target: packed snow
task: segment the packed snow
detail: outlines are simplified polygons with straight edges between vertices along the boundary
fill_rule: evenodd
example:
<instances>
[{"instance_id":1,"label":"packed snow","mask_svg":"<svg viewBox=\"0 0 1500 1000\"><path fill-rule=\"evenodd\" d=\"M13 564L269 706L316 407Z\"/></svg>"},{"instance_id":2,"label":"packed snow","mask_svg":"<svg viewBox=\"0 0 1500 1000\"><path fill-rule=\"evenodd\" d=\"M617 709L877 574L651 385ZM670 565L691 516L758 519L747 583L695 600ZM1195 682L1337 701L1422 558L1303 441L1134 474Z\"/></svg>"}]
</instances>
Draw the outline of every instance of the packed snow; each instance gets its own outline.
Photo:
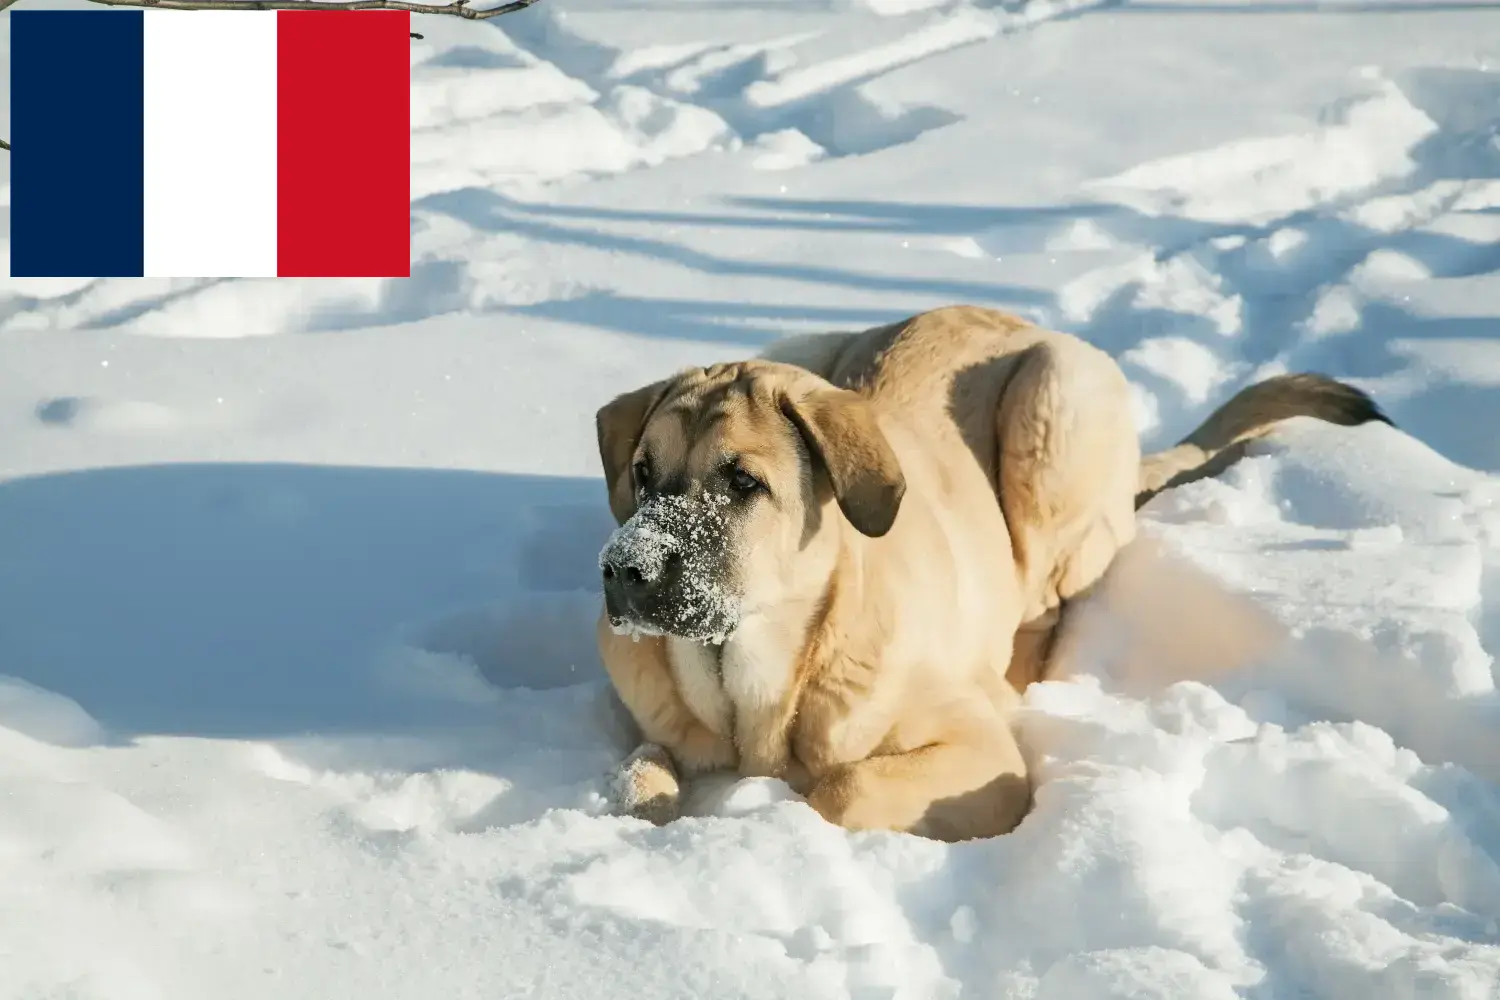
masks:
<instances>
[{"instance_id":1,"label":"packed snow","mask_svg":"<svg viewBox=\"0 0 1500 1000\"><path fill-rule=\"evenodd\" d=\"M1500 13L1484 2L1185 0L546 0L491 22L417 17L412 47L415 265L410 280L0 280L0 997L144 1000L492 997L975 1000L1496 1000L1500 981ZM832 828L776 780L707 779L690 788L690 816L661 828L612 813L617 768L636 745L593 651L601 548L611 531L592 425L599 404L681 367L746 356L783 332L860 328L954 301L1001 306L1089 338L1122 359L1147 447L1171 443L1238 387L1282 370L1320 370L1368 389L1399 427L1295 423L1223 475L1158 496L1142 512L1143 535L1082 610L1056 679L1032 688L1018 725L1039 782L1035 810L1013 835L958 845Z\"/></svg>"}]
</instances>

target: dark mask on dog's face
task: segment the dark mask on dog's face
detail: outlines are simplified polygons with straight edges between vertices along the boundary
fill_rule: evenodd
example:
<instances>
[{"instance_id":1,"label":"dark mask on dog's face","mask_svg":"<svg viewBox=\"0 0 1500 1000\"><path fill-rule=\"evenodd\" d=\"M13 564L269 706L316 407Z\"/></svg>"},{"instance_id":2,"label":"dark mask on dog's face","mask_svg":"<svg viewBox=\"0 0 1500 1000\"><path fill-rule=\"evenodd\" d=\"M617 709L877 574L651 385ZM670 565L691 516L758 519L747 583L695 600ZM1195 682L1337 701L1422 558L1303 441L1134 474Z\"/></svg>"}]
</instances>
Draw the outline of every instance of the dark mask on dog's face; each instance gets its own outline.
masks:
<instances>
[{"instance_id":1,"label":"dark mask on dog's face","mask_svg":"<svg viewBox=\"0 0 1500 1000\"><path fill-rule=\"evenodd\" d=\"M662 494L647 496L633 515L613 533L600 555L606 611L615 630L667 634L698 641L722 642L738 624L740 602L736 587L730 539L730 499L726 496L711 496L700 491L697 496Z\"/></svg>"}]
</instances>

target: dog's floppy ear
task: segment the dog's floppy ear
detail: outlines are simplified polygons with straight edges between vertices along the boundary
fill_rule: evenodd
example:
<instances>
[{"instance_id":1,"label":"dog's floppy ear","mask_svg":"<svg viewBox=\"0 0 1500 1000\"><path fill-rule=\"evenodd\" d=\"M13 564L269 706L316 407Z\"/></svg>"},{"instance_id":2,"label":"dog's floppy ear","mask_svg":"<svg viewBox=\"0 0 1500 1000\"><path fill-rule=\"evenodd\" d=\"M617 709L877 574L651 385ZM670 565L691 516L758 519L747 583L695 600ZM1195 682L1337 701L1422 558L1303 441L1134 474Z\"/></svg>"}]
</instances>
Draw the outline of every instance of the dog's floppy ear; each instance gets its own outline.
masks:
<instances>
[{"instance_id":1,"label":"dog's floppy ear","mask_svg":"<svg viewBox=\"0 0 1500 1000\"><path fill-rule=\"evenodd\" d=\"M671 379L657 382L621 395L599 409L596 414L596 430L599 450L611 510L618 523L622 524L632 516L636 510L635 491L631 473L631 460L649 416L663 397Z\"/></svg>"},{"instance_id":2,"label":"dog's floppy ear","mask_svg":"<svg viewBox=\"0 0 1500 1000\"><path fill-rule=\"evenodd\" d=\"M824 467L841 512L858 531L871 538L886 535L895 521L907 485L897 458L876 421L874 408L861 396L849 390L828 387L813 391L799 398L784 397L781 409L800 432L815 460Z\"/></svg>"}]
</instances>

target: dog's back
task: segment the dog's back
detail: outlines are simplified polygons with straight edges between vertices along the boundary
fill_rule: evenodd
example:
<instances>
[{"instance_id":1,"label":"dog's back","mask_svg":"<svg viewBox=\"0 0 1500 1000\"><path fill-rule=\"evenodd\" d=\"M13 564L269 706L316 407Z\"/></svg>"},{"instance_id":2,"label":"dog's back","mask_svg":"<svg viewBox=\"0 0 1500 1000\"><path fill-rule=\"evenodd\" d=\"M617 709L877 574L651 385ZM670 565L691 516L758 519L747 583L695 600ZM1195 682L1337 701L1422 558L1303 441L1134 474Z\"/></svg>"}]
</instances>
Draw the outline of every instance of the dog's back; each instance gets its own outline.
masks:
<instances>
[{"instance_id":1,"label":"dog's back","mask_svg":"<svg viewBox=\"0 0 1500 1000\"><path fill-rule=\"evenodd\" d=\"M869 392L885 384L899 386L908 403L925 391L929 400L950 384L945 401L976 457L985 465L997 444L986 419L966 419L965 413L983 415L996 406L1020 354L1040 340L1095 349L1075 337L1040 328L1018 316L982 307L951 305L863 331L791 335L766 346L760 357L802 367L839 386ZM1293 373L1271 377L1246 387L1222 405L1174 447L1141 457L1135 504L1138 508L1162 491L1221 473L1245 454L1246 446L1292 418L1307 417L1342 426L1392 421L1368 395L1353 386L1316 373ZM898 378L882 380L883 372L898 369ZM1085 386L1071 386L1070 391L1088 391Z\"/></svg>"}]
</instances>

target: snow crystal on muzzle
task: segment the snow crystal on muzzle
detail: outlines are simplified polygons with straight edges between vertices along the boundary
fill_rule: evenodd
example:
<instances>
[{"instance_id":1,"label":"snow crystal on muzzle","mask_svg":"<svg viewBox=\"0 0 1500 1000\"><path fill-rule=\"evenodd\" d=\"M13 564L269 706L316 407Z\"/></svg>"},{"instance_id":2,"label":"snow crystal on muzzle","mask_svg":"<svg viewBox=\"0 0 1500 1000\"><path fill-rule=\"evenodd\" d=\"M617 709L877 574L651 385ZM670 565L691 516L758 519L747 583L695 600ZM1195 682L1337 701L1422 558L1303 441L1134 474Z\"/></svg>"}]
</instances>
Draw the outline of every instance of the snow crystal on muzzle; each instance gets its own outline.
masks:
<instances>
[{"instance_id":1,"label":"snow crystal on muzzle","mask_svg":"<svg viewBox=\"0 0 1500 1000\"><path fill-rule=\"evenodd\" d=\"M677 578L664 582L664 591L656 596L657 604L649 618L610 623L618 634L666 633L721 644L738 623L738 599L725 586L724 577L728 561L725 515L728 497L691 498L680 496L658 496L647 499L631 518L613 532L599 554L599 566L632 567L647 581L660 580L674 554L681 560Z\"/></svg>"}]
</instances>

